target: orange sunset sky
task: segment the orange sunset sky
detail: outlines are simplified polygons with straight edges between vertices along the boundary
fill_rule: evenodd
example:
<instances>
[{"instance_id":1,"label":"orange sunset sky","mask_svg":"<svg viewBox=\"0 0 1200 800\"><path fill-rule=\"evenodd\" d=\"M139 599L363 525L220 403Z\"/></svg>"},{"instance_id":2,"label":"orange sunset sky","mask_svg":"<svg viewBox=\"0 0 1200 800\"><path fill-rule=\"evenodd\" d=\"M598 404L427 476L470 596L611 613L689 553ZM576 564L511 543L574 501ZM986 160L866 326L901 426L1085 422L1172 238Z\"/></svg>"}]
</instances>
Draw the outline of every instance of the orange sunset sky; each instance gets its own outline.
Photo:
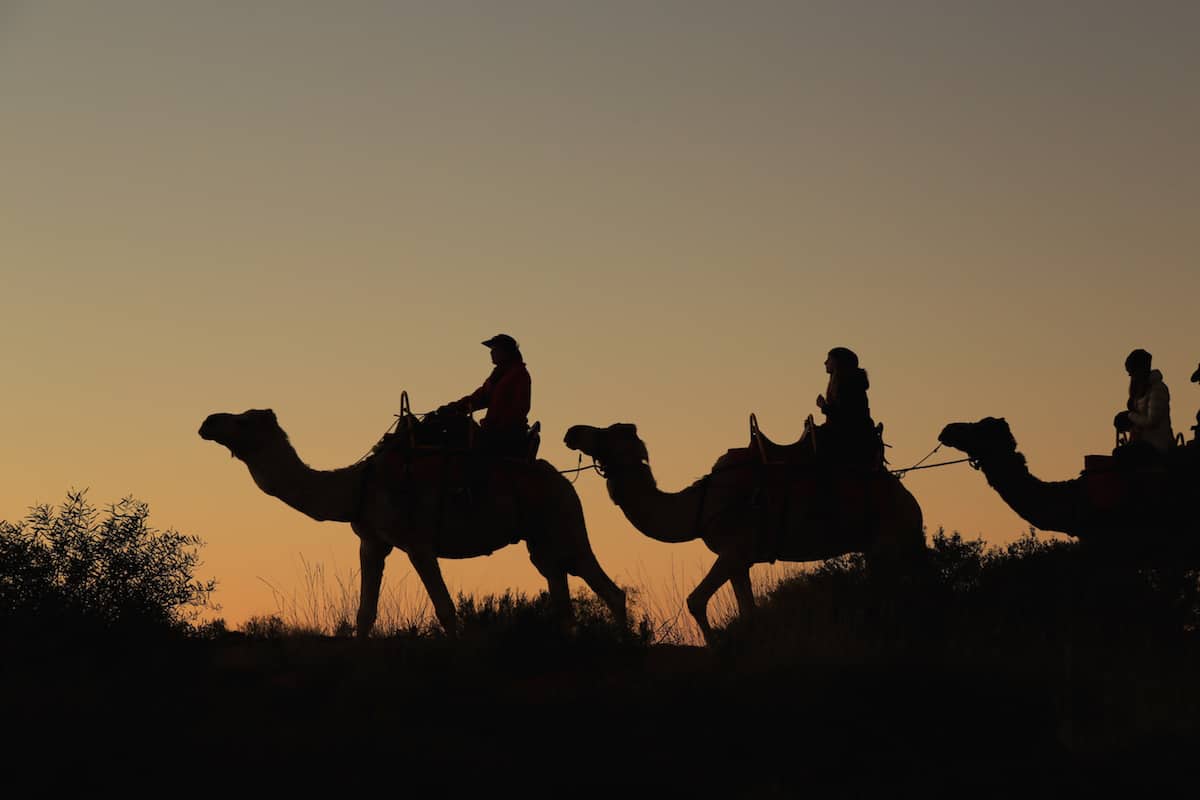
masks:
<instances>
[{"instance_id":1,"label":"orange sunset sky","mask_svg":"<svg viewBox=\"0 0 1200 800\"><path fill-rule=\"evenodd\" d=\"M301 585L301 558L343 575L357 565L357 541L345 524L314 522L261 493L225 450L196 436L207 413L272 407L305 461L325 469L356 461L390 424L403 388L422 411L474 389L491 368L480 340L503 330L519 339L533 376L533 417L544 425L542 456L565 468L576 462L560 441L571 423L637 422L661 487L681 489L727 448L745 443L750 410L774 439L792 440L825 384L824 353L835 344L855 348L872 379L871 404L900 467L926 454L945 422L1005 415L1039 477L1074 477L1085 454L1112 448L1111 417L1125 402L1124 356L1134 347L1150 349L1172 392L1175 430L1190 433L1200 393L1187 379L1200 358L1200 90L1200 4L1192 2L449 2L0 2L0 305L4 351L0 518L13 520L79 486L102 505L130 493L151 504L153 524L203 536L204 575L218 578L222 615L233 624L276 609L269 583L288 593ZM608 499L599 477L585 473L577 483L599 561L622 584L692 584L712 558L701 545L660 545L635 532ZM1027 527L963 464L907 476L928 524L1004 543ZM486 558L442 563L452 592L543 587L522 546ZM392 555L386 581L416 583L403 556Z\"/></svg>"}]
</instances>

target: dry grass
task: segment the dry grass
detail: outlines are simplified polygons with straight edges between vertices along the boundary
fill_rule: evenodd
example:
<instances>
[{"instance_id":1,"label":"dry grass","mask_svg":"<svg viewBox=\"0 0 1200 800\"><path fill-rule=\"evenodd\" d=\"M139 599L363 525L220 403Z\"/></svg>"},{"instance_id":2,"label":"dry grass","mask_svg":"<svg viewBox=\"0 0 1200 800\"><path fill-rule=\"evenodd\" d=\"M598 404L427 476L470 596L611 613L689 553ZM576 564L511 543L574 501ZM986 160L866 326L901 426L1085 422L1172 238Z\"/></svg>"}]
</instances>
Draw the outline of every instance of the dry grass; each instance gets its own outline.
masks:
<instances>
[{"instance_id":1,"label":"dry grass","mask_svg":"<svg viewBox=\"0 0 1200 800\"><path fill-rule=\"evenodd\" d=\"M338 573L320 562L310 562L301 555L298 585L288 593L265 581L275 601L274 626L281 632L328 636L343 636L352 634L359 600L359 571L354 567ZM654 633L654 643L703 646L703 637L686 607L686 597L703 577L710 565L698 560L689 566L672 562L669 572L664 578L652 579L639 569L623 587L627 592L631 620L646 619ZM383 637L440 630L427 593L414 572L404 572L396 582L384 577L374 635ZM802 565L780 564L755 566L752 576L756 597L765 597L781 583L806 571ZM709 616L714 625L722 628L738 615L733 591L726 584L709 603ZM245 628L255 630L272 628L271 618L255 617Z\"/></svg>"},{"instance_id":2,"label":"dry grass","mask_svg":"<svg viewBox=\"0 0 1200 800\"><path fill-rule=\"evenodd\" d=\"M360 594L359 570L352 568L343 573L335 573L319 562L311 562L300 556L301 573L299 585L288 594L264 580L272 592L278 617L289 632L320 635L349 635L353 632ZM428 595L415 574L406 571L398 581L389 581L386 574L381 589L375 633L383 636L426 631L438 626Z\"/></svg>"},{"instance_id":3,"label":"dry grass","mask_svg":"<svg viewBox=\"0 0 1200 800\"><path fill-rule=\"evenodd\" d=\"M698 646L705 644L703 638L686 605L687 596L703 578L711 564L698 560L689 565L679 564L672 560L668 574L664 578L652 579L640 567L632 576L632 588L625 587L629 595L631 610L642 614L650 621L654 631L656 643ZM753 568L751 575L755 596L760 600L784 581L808 571L804 565L779 562L775 564L761 564ZM723 627L737 616L737 603L731 588L727 583L710 600L708 611L709 620L715 627Z\"/></svg>"}]
</instances>

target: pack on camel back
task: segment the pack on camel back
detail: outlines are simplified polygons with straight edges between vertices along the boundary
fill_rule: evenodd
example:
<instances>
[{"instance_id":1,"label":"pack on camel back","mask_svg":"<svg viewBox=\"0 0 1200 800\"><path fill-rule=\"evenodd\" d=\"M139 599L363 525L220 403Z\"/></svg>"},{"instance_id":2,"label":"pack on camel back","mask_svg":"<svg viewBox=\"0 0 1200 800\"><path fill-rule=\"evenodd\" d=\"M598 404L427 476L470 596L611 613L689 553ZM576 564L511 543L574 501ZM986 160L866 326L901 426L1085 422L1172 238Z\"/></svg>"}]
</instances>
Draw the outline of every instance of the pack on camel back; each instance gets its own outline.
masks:
<instances>
[{"instance_id":1,"label":"pack on camel back","mask_svg":"<svg viewBox=\"0 0 1200 800\"><path fill-rule=\"evenodd\" d=\"M1081 473L1089 505L1099 512L1113 515L1114 523L1125 516L1183 518L1196 512L1196 504L1200 499L1200 447L1194 437L1190 443L1180 442L1164 456L1150 459L1122 439L1111 454L1086 455Z\"/></svg>"},{"instance_id":2,"label":"pack on camel back","mask_svg":"<svg viewBox=\"0 0 1200 800\"><path fill-rule=\"evenodd\" d=\"M439 513L455 516L469 515L486 495L510 496L520 502L522 497L530 492L540 443L540 422L535 422L527 431L524 451L499 454L479 447L479 427L468 410L441 409L421 415L412 413L406 391L402 396L400 413L394 431L386 434L370 452L376 470L393 479L398 494L435 491L438 496Z\"/></svg>"},{"instance_id":3,"label":"pack on camel back","mask_svg":"<svg viewBox=\"0 0 1200 800\"><path fill-rule=\"evenodd\" d=\"M771 532L781 528L798 509L792 508L798 490L808 499L806 513L815 516L812 522L820 524L822 514L832 517L834 508L857 507L870 514L873 483L892 476L886 466L881 424L860 432L856 436L836 435L826 426L817 426L810 414L799 439L791 444L778 444L762 432L755 414L751 412L749 420L750 441L746 447L730 449L717 460L709 478L726 489L741 490L747 499L747 509L759 522L761 555L772 562L778 558L777 545Z\"/></svg>"},{"instance_id":4,"label":"pack on camel back","mask_svg":"<svg viewBox=\"0 0 1200 800\"><path fill-rule=\"evenodd\" d=\"M1191 427L1192 439L1186 442L1183 434L1167 434L1171 442L1165 451L1151 447L1137 436L1122 413L1115 420L1115 446L1111 454L1086 455L1081 476L1086 487L1088 500L1094 507L1117 518L1138 516L1180 520L1195 519L1200 511L1200 413L1197 413L1197 424ZM1198 369L1194 381L1200 376Z\"/></svg>"}]
</instances>

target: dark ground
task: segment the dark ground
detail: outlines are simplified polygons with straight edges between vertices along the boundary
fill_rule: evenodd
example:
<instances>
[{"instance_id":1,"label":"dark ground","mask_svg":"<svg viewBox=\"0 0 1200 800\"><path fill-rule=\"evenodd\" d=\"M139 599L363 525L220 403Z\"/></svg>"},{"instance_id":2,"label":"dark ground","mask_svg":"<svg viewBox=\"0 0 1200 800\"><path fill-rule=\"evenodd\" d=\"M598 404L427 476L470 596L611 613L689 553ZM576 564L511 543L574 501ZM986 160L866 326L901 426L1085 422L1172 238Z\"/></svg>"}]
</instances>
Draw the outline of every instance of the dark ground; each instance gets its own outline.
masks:
<instances>
[{"instance_id":1,"label":"dark ground","mask_svg":"<svg viewBox=\"0 0 1200 800\"><path fill-rule=\"evenodd\" d=\"M938 576L920 587L881 586L853 561L837 563L765 596L753 625L734 624L713 650L658 644L644 636L621 640L596 623L596 607L580 609L586 623L570 637L545 624L542 601L522 606L503 624L466 620L460 641L418 634L367 640L299 635L179 637L43 635L7 640L0 666L0 710L7 739L1 765L8 784L59 797L69 789L115 790L134 797L360 789L407 796L570 796L873 797L878 796L1063 797L1195 795L1200 734L1200 664L1195 573L1100 569L1070 549L1031 541L991 557L954 538L937 542Z\"/></svg>"},{"instance_id":2,"label":"dark ground","mask_svg":"<svg viewBox=\"0 0 1200 800\"><path fill-rule=\"evenodd\" d=\"M3 704L11 777L21 773L52 793L76 784L134 789L151 776L174 775L184 788L220 775L277 786L328 779L356 782L378 776L398 790L416 785L445 790L510 787L534 794L574 794L607 786L640 797L664 790L734 797L873 794L879 790L979 796L1077 796L1120 787L1140 795L1157 785L1185 791L1197 775L1195 709L1174 706L1170 683L1090 669L1077 678L1003 666L963 668L909 663L828 663L743 671L721 654L688 647L653 646L603 654L567 647L530 657L498 650L484 655L443 642L293 638L273 640L228 639L97 649L82 657L76 648L10 654L5 658ZM49 755L49 770L34 764Z\"/></svg>"}]
</instances>

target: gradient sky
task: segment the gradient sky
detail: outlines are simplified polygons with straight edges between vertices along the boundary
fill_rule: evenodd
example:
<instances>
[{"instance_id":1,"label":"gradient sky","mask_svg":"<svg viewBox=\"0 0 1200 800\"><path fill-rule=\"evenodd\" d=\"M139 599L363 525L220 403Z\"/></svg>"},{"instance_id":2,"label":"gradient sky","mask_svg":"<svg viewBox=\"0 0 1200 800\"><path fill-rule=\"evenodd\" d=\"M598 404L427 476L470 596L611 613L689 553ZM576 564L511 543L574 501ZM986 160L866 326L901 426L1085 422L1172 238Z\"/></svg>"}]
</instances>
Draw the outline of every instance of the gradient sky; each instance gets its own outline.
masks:
<instances>
[{"instance_id":1,"label":"gradient sky","mask_svg":"<svg viewBox=\"0 0 1200 800\"><path fill-rule=\"evenodd\" d=\"M726 448L743 444L750 410L776 440L794 439L825 383L824 352L837 345L855 348L872 379L871 402L899 467L925 455L945 422L1006 415L1035 473L1056 480L1077 475L1084 453L1107 452L1127 384L1121 363L1134 346L1150 350L1173 392L1175 429L1187 431L1200 399L1187 378L1200 359L1200 158L1200 4L1192 2L300 2L38 2L0 2L0 298L5 352L0 519L84 486L99 504L131 493L151 504L153 523L203 536L205 565L231 623L276 608L268 583L288 592L299 586L300 558L343 574L356 566L357 541L346 525L312 522L258 491L242 465L195 433L207 413L271 406L307 463L325 469L356 461L389 425L405 388L422 411L475 389L491 367L480 339L504 330L521 341L534 381L534 418L543 421L543 456L565 468L576 461L560 440L571 423L637 422L661 486L676 490L701 475ZM620 583L691 583L712 560L702 545L658 545L634 531L608 499L599 477L584 474L578 484L599 560ZM1026 528L973 471L961 466L906 477L929 525L1007 542ZM521 548L442 566L453 591L536 590L543 584ZM394 553L386 575L395 584L410 570Z\"/></svg>"}]
</instances>

